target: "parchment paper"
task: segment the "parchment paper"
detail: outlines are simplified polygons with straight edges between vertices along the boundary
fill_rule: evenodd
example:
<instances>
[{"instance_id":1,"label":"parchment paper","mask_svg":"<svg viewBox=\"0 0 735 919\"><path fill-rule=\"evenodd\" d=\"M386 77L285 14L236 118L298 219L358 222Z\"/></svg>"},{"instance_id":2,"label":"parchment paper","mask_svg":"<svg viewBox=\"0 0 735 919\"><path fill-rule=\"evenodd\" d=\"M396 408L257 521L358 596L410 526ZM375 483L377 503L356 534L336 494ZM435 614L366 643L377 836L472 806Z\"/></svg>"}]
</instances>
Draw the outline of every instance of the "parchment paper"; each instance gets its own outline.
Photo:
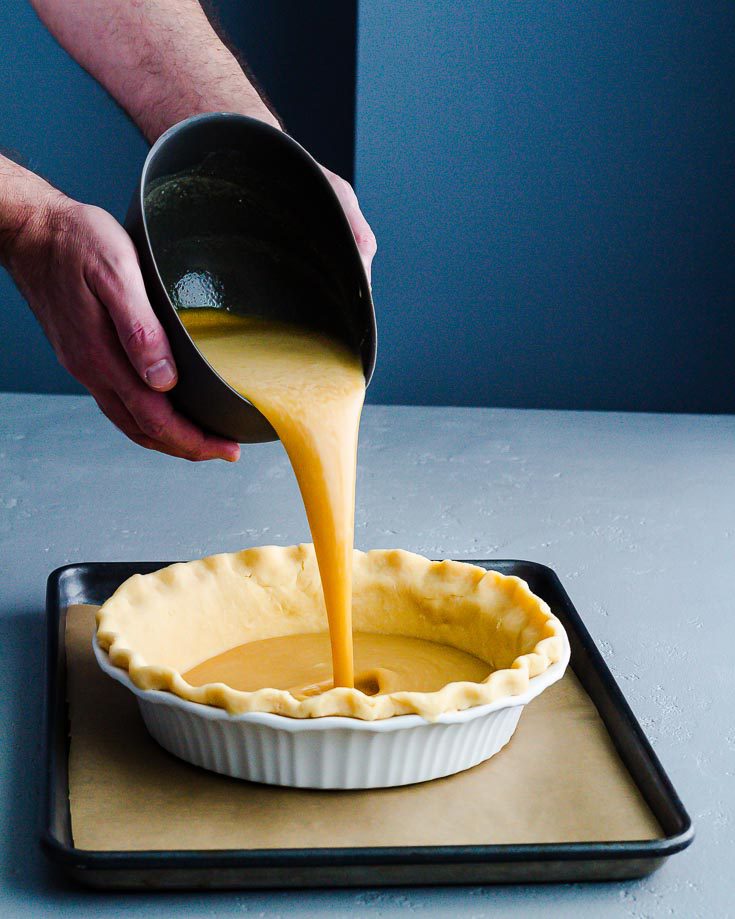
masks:
<instances>
[{"instance_id":1,"label":"parchment paper","mask_svg":"<svg viewBox=\"0 0 735 919\"><path fill-rule=\"evenodd\" d=\"M159 747L146 733L134 696L99 670L91 650L95 607L78 606L68 609L66 636L70 730L69 785L73 839L78 848L90 850L309 848L356 846L437 845L659 839L660 828L626 772L594 707L571 672L527 706L511 743L488 762L455 776L403 788L362 791L318 791L277 788L219 776L180 761Z\"/></svg>"}]
</instances>

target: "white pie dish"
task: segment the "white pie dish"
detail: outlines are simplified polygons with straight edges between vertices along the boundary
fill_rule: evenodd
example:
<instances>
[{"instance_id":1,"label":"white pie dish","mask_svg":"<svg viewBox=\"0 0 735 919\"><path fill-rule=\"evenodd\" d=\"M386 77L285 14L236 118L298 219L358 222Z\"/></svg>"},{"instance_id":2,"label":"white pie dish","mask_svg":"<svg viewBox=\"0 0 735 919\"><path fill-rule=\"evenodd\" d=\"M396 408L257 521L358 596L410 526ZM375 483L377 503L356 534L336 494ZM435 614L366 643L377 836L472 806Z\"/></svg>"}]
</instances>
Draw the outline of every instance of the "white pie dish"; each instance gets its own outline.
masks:
<instances>
[{"instance_id":1,"label":"white pie dish","mask_svg":"<svg viewBox=\"0 0 735 919\"><path fill-rule=\"evenodd\" d=\"M353 552L353 629L430 640L472 654L490 665L490 674L480 682L456 680L433 692L393 691L368 695L355 688L335 687L302 699L285 690L266 687L245 692L218 681L195 686L185 677L190 668L233 647L271 637L320 632L326 620L320 578L313 545L258 547L175 565L128 579L98 611L94 652L102 669L135 693L148 731L167 750L189 762L229 776L271 784L316 788L372 788L410 784L452 774L489 759L511 739L524 705L562 676L570 656L567 634L546 603L521 579L457 561L433 561L400 549Z\"/></svg>"},{"instance_id":2,"label":"white pie dish","mask_svg":"<svg viewBox=\"0 0 735 919\"><path fill-rule=\"evenodd\" d=\"M399 715L381 720L368 721L342 716L293 718L268 712L232 714L221 708L186 700L168 691L142 689L134 684L126 670L113 665L94 637L93 651L102 670L130 690L136 697L149 734L169 752L190 763L218 773L255 782L304 788L333 789L366 789L413 784L457 773L487 760L505 746L513 735L524 706L563 675L570 658L569 642L564 634L562 655L543 672L531 678L526 692L458 711L442 714L430 722L415 714Z\"/></svg>"}]
</instances>

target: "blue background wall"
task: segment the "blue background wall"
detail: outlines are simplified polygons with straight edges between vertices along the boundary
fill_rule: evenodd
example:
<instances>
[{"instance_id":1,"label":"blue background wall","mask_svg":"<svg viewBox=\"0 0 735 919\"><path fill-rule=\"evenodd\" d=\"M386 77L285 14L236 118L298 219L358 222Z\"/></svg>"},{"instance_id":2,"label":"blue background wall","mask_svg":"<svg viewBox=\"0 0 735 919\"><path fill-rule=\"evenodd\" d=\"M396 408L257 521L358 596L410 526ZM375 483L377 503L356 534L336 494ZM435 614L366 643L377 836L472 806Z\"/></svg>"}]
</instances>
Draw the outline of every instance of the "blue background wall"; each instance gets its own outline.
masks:
<instances>
[{"instance_id":1,"label":"blue background wall","mask_svg":"<svg viewBox=\"0 0 735 919\"><path fill-rule=\"evenodd\" d=\"M691 3L630 0L443 3L420 0L362 0L359 23L357 186L380 242L373 289L380 308L381 351L371 395L374 400L435 403L735 412L735 283L733 237L735 222L735 4L728 0Z\"/></svg>"},{"instance_id":2,"label":"blue background wall","mask_svg":"<svg viewBox=\"0 0 735 919\"><path fill-rule=\"evenodd\" d=\"M120 219L125 215L135 176L146 154L147 144L107 94L63 52L38 21L29 3L15 0L0 0L3 36L0 46L0 148L75 198L104 207ZM57 363L53 353L31 313L5 272L0 268L0 390L80 392L84 391Z\"/></svg>"},{"instance_id":3,"label":"blue background wall","mask_svg":"<svg viewBox=\"0 0 735 919\"><path fill-rule=\"evenodd\" d=\"M552 0L449 3L420 0L360 0L358 37L357 190L380 241L373 280L382 336L378 367L369 395L373 401L735 412L734 344L735 92L735 6L728 0L572 3ZM146 147L126 118L54 43L25 4L0 0L5 38L0 55L0 146L16 150L66 192L122 215ZM352 5L220 1L222 19L296 135L328 163L348 173L353 67ZM0 389L75 391L6 276L0 273Z\"/></svg>"}]
</instances>

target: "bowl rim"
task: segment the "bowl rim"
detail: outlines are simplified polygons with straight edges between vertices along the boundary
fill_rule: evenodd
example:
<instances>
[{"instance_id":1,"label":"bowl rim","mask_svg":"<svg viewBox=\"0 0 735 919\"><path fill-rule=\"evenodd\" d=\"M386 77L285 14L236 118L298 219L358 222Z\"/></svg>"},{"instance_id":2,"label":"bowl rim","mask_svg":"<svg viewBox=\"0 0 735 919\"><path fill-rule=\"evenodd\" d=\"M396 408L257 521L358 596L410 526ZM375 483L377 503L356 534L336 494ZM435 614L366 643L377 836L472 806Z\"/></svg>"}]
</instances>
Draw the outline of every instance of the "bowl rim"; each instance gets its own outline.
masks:
<instances>
[{"instance_id":1,"label":"bowl rim","mask_svg":"<svg viewBox=\"0 0 735 919\"><path fill-rule=\"evenodd\" d=\"M159 285L164 294L164 301L170 309L170 316L177 321L190 343L210 370L233 395L262 415L254 404L230 385L200 351L180 317L166 289L154 251L145 200L151 172L155 172L156 162L164 148L174 143L179 143L186 134L211 124L222 124L228 127L242 125L254 136L260 135L291 151L291 156L299 159L311 169L315 184L320 186L325 197L330 198L337 206L333 208L336 222L341 225L344 240L355 243L350 248L354 271L358 285L358 299L364 302L367 333L359 345L358 352L363 368L366 390L375 372L377 353L377 323L371 285L349 222L338 196L317 160L304 146L286 131L251 116L226 110L216 110L191 115L172 125L158 137L149 150L142 167L138 185L134 194L135 202L139 209L144 238Z\"/></svg>"},{"instance_id":2,"label":"bowl rim","mask_svg":"<svg viewBox=\"0 0 735 919\"><path fill-rule=\"evenodd\" d=\"M565 629L562 633L563 651L559 660L551 664L541 673L529 679L529 687L524 694L506 696L484 705L471 706L460 711L443 713L430 721L417 714L395 715L385 719L370 720L340 716L297 718L269 712L246 712L232 715L222 708L184 699L170 691L142 689L135 685L126 670L112 664L106 651L100 647L95 633L92 640L93 651L98 664L105 673L127 688L142 702L151 703L179 710L206 720L259 725L291 733L332 730L383 732L415 728L420 726L458 724L492 714L502 709L526 705L547 688L562 678L570 661L571 649Z\"/></svg>"}]
</instances>

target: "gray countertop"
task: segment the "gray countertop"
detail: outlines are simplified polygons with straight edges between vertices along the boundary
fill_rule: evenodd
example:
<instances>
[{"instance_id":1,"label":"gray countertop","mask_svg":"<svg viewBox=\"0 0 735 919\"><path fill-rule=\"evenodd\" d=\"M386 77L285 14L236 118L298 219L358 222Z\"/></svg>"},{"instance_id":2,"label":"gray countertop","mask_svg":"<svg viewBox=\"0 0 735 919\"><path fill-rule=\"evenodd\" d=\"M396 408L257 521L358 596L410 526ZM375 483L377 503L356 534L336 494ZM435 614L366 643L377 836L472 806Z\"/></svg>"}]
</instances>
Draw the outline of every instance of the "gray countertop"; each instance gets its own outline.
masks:
<instances>
[{"instance_id":1,"label":"gray countertop","mask_svg":"<svg viewBox=\"0 0 735 919\"><path fill-rule=\"evenodd\" d=\"M51 569L75 561L187 558L264 543L288 544L309 538L293 475L279 443L244 448L241 463L192 465L133 447L104 420L89 397L0 395L0 863L0 916L156 915L217 916L479 916L516 913L525 916L733 916L733 833L735 821L735 609L735 417L681 416L373 406L366 409L361 438L356 537L359 548L398 546L436 557L527 558L552 566L561 578L693 817L698 837L690 849L671 858L661 871L642 881L599 885L112 896L74 888L49 873L38 847L38 797L42 780L41 735L45 580Z\"/></svg>"}]
</instances>

